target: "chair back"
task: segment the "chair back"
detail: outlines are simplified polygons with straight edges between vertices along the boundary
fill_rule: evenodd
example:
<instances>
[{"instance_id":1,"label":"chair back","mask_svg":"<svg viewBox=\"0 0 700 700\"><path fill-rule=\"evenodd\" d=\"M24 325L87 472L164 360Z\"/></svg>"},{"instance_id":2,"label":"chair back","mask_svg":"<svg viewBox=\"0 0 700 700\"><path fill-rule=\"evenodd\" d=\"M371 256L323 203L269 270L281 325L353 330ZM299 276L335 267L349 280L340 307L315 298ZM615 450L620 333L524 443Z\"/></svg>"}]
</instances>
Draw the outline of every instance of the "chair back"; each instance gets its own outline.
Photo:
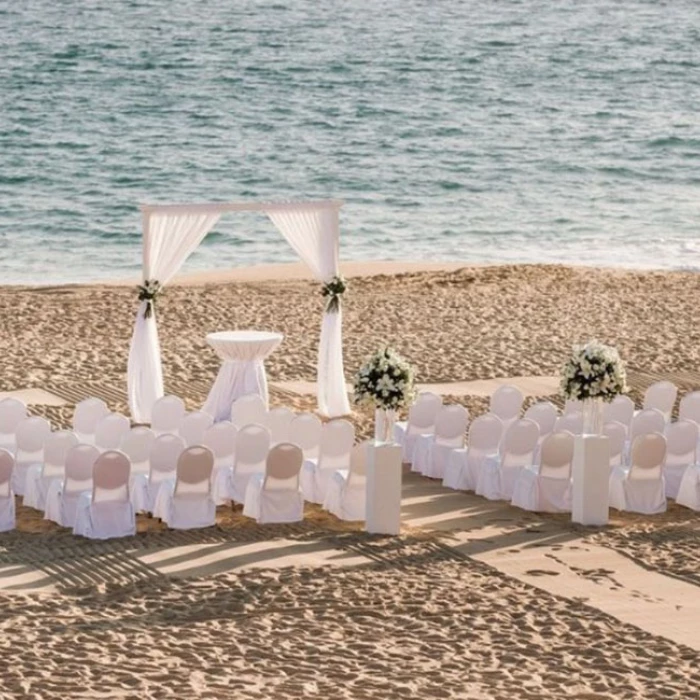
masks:
<instances>
[{"instance_id":1,"label":"chair back","mask_svg":"<svg viewBox=\"0 0 700 700\"><path fill-rule=\"evenodd\" d=\"M299 475L304 459L301 448L291 443L284 442L271 447L266 459L265 476L263 484L263 490L292 490L297 491L299 487Z\"/></svg>"},{"instance_id":2,"label":"chair back","mask_svg":"<svg viewBox=\"0 0 700 700\"><path fill-rule=\"evenodd\" d=\"M165 433L178 434L181 423L186 413L184 401L179 397L172 395L167 395L158 399L153 405L151 412L151 428L157 436Z\"/></svg>"},{"instance_id":3,"label":"chair back","mask_svg":"<svg viewBox=\"0 0 700 700\"><path fill-rule=\"evenodd\" d=\"M553 432L569 432L575 435L580 435L583 431L583 413L568 413L558 418L555 423Z\"/></svg>"},{"instance_id":4,"label":"chair back","mask_svg":"<svg viewBox=\"0 0 700 700\"><path fill-rule=\"evenodd\" d=\"M503 436L503 423L495 414L487 413L476 418L470 425L468 437L468 449L471 454L477 453L486 455L497 453Z\"/></svg>"},{"instance_id":5,"label":"chair back","mask_svg":"<svg viewBox=\"0 0 700 700\"><path fill-rule=\"evenodd\" d=\"M503 421L511 421L519 417L523 402L523 395L517 387L510 385L502 385L491 395L489 412L495 414Z\"/></svg>"},{"instance_id":6,"label":"chair back","mask_svg":"<svg viewBox=\"0 0 700 700\"><path fill-rule=\"evenodd\" d=\"M152 445L149 456L149 480L151 484L158 483L169 478L175 474L178 461L180 456L186 448L185 442L180 436L168 433L157 436Z\"/></svg>"},{"instance_id":7,"label":"chair back","mask_svg":"<svg viewBox=\"0 0 700 700\"><path fill-rule=\"evenodd\" d=\"M350 455L354 443L355 435L354 426L348 421L344 419L336 419L328 422L324 425L322 431L318 466L322 469L339 469L348 467Z\"/></svg>"},{"instance_id":8,"label":"chair back","mask_svg":"<svg viewBox=\"0 0 700 700\"><path fill-rule=\"evenodd\" d=\"M583 402L579 400L573 399L566 399L564 408L563 415L567 415L573 413L583 413Z\"/></svg>"},{"instance_id":9,"label":"chair back","mask_svg":"<svg viewBox=\"0 0 700 700\"><path fill-rule=\"evenodd\" d=\"M303 450L305 459L318 458L323 424L316 414L308 413L301 413L294 418L290 425L290 433L294 442Z\"/></svg>"},{"instance_id":10,"label":"chair back","mask_svg":"<svg viewBox=\"0 0 700 700\"><path fill-rule=\"evenodd\" d=\"M78 436L73 432L64 430L49 434L44 447L44 457L42 469L42 476L46 478L59 477L64 475L66 459L70 449L79 444Z\"/></svg>"},{"instance_id":11,"label":"chair back","mask_svg":"<svg viewBox=\"0 0 700 700\"><path fill-rule=\"evenodd\" d=\"M68 495L90 489L92 485L93 466L100 455L98 448L91 445L79 444L70 448L66 456L64 482L63 489L64 495Z\"/></svg>"},{"instance_id":12,"label":"chair back","mask_svg":"<svg viewBox=\"0 0 700 700\"><path fill-rule=\"evenodd\" d=\"M438 444L456 447L463 447L469 416L467 409L460 404L444 405L439 411L435 420L435 442Z\"/></svg>"},{"instance_id":13,"label":"chair back","mask_svg":"<svg viewBox=\"0 0 700 700\"><path fill-rule=\"evenodd\" d=\"M529 407L525 412L524 417L533 421L538 424L541 439L553 432L558 416L557 408L550 402L539 402Z\"/></svg>"},{"instance_id":14,"label":"chair back","mask_svg":"<svg viewBox=\"0 0 700 700\"><path fill-rule=\"evenodd\" d=\"M239 429L236 438L234 461L234 472L241 473L251 473L264 471L267 457L270 447L270 433L266 427L256 424L248 424Z\"/></svg>"},{"instance_id":15,"label":"chair back","mask_svg":"<svg viewBox=\"0 0 700 700\"><path fill-rule=\"evenodd\" d=\"M202 445L188 446L181 454L177 463L174 496L199 496L209 494L211 487L211 479L214 463L214 455L210 449Z\"/></svg>"},{"instance_id":16,"label":"chair back","mask_svg":"<svg viewBox=\"0 0 700 700\"><path fill-rule=\"evenodd\" d=\"M233 464L237 431L236 427L229 421L221 421L213 425L206 430L203 437L202 444L210 449L214 455L215 463L215 468L220 467L231 467Z\"/></svg>"},{"instance_id":17,"label":"chair back","mask_svg":"<svg viewBox=\"0 0 700 700\"><path fill-rule=\"evenodd\" d=\"M90 440L94 440L94 436L97 425L102 418L109 415L110 411L105 402L99 398L91 397L84 400L77 404L73 417L73 430L78 436L81 441Z\"/></svg>"},{"instance_id":18,"label":"chair back","mask_svg":"<svg viewBox=\"0 0 700 700\"><path fill-rule=\"evenodd\" d=\"M129 483L131 468L131 464L127 455L120 451L114 450L108 450L97 457L93 467L93 484L92 499L93 503L104 502L129 502Z\"/></svg>"},{"instance_id":19,"label":"chair back","mask_svg":"<svg viewBox=\"0 0 700 700\"><path fill-rule=\"evenodd\" d=\"M46 442L51 434L51 427L49 422L45 418L38 416L33 416L24 419L17 427L15 432L16 442L16 452L15 457L16 463L42 463L44 460L44 449Z\"/></svg>"},{"instance_id":20,"label":"chair back","mask_svg":"<svg viewBox=\"0 0 700 700\"><path fill-rule=\"evenodd\" d=\"M146 473L149 469L149 461L152 448L156 438L155 432L150 428L143 426L136 426L124 435L121 442L120 449L129 459L131 466L131 470L135 473Z\"/></svg>"},{"instance_id":21,"label":"chair back","mask_svg":"<svg viewBox=\"0 0 700 700\"><path fill-rule=\"evenodd\" d=\"M547 435L544 439L541 446L541 459L539 471L540 476L551 478L568 480L571 476L571 467L573 459L574 445L574 435L568 432L557 432Z\"/></svg>"},{"instance_id":22,"label":"chair back","mask_svg":"<svg viewBox=\"0 0 700 700\"><path fill-rule=\"evenodd\" d=\"M350 456L349 470L346 482L346 487L364 487L366 483L367 452L369 445L369 441L363 441L353 446Z\"/></svg>"},{"instance_id":23,"label":"chair back","mask_svg":"<svg viewBox=\"0 0 700 700\"><path fill-rule=\"evenodd\" d=\"M523 418L512 423L506 432L503 440L501 452L501 465L505 467L526 465L528 463L532 464L534 455L539 439L539 428L533 420Z\"/></svg>"},{"instance_id":24,"label":"chair back","mask_svg":"<svg viewBox=\"0 0 700 700\"><path fill-rule=\"evenodd\" d=\"M27 407L22 401L13 397L8 397L0 400L0 435L13 435L19 425L27 416Z\"/></svg>"},{"instance_id":25,"label":"chair back","mask_svg":"<svg viewBox=\"0 0 700 700\"><path fill-rule=\"evenodd\" d=\"M427 391L419 393L415 403L409 408L407 432L415 434L429 434L434 432L435 421L438 413L442 407L442 399L440 395Z\"/></svg>"},{"instance_id":26,"label":"chair back","mask_svg":"<svg viewBox=\"0 0 700 700\"><path fill-rule=\"evenodd\" d=\"M618 422L625 426L626 430L629 431L634 416L635 410L634 402L626 395L617 395L610 403L606 403L604 409L604 422Z\"/></svg>"},{"instance_id":27,"label":"chair back","mask_svg":"<svg viewBox=\"0 0 700 700\"><path fill-rule=\"evenodd\" d=\"M111 413L99 421L96 427L95 434L95 445L101 451L114 450L118 449L124 437L130 430L130 420L125 416L118 413Z\"/></svg>"},{"instance_id":28,"label":"chair back","mask_svg":"<svg viewBox=\"0 0 700 700\"><path fill-rule=\"evenodd\" d=\"M621 423L615 421L605 422L603 429L603 435L607 436L609 440L610 458L610 467L619 465L623 463L627 433L626 427Z\"/></svg>"},{"instance_id":29,"label":"chair back","mask_svg":"<svg viewBox=\"0 0 700 700\"><path fill-rule=\"evenodd\" d=\"M648 433L637 436L632 444L631 455L631 465L627 476L628 480L648 480L661 478L662 470L666 454L666 440L661 433Z\"/></svg>"},{"instance_id":30,"label":"chair back","mask_svg":"<svg viewBox=\"0 0 700 700\"><path fill-rule=\"evenodd\" d=\"M0 448L0 498L8 498L12 496L11 484L12 474L14 468L15 462L14 456L8 450Z\"/></svg>"},{"instance_id":31,"label":"chair back","mask_svg":"<svg viewBox=\"0 0 700 700\"><path fill-rule=\"evenodd\" d=\"M277 407L270 410L265 417L264 424L270 432L271 436L271 443L274 444L285 442L291 439L290 427L295 415L293 411L286 407Z\"/></svg>"},{"instance_id":32,"label":"chair back","mask_svg":"<svg viewBox=\"0 0 700 700\"><path fill-rule=\"evenodd\" d=\"M666 451L665 466L677 466L692 465L696 463L697 448L700 429L694 421L688 420L682 420L668 425L666 431Z\"/></svg>"},{"instance_id":33,"label":"chair back","mask_svg":"<svg viewBox=\"0 0 700 700\"><path fill-rule=\"evenodd\" d=\"M694 391L685 394L682 398L679 404L679 411L678 416L679 420L692 420L700 425L700 391Z\"/></svg>"},{"instance_id":34,"label":"chair back","mask_svg":"<svg viewBox=\"0 0 700 700\"><path fill-rule=\"evenodd\" d=\"M663 414L658 409L646 409L641 411L633 418L630 430L630 435L629 439L631 444L639 436L657 432L663 434L666 426L666 420Z\"/></svg>"},{"instance_id":35,"label":"chair back","mask_svg":"<svg viewBox=\"0 0 700 700\"><path fill-rule=\"evenodd\" d=\"M267 409L261 397L257 394L247 394L237 399L232 405L230 418L232 423L239 429L245 425L252 424L265 425Z\"/></svg>"},{"instance_id":36,"label":"chair back","mask_svg":"<svg viewBox=\"0 0 700 700\"><path fill-rule=\"evenodd\" d=\"M195 411L185 415L181 423L179 431L179 435L184 439L187 446L202 445L205 432L213 425L214 421L213 417L208 413L201 411Z\"/></svg>"},{"instance_id":37,"label":"chair back","mask_svg":"<svg viewBox=\"0 0 700 700\"><path fill-rule=\"evenodd\" d=\"M644 409L658 409L664 416L666 423L670 421L674 405L677 397L678 391L677 387L670 381L660 381L649 386L644 395L643 406Z\"/></svg>"}]
</instances>

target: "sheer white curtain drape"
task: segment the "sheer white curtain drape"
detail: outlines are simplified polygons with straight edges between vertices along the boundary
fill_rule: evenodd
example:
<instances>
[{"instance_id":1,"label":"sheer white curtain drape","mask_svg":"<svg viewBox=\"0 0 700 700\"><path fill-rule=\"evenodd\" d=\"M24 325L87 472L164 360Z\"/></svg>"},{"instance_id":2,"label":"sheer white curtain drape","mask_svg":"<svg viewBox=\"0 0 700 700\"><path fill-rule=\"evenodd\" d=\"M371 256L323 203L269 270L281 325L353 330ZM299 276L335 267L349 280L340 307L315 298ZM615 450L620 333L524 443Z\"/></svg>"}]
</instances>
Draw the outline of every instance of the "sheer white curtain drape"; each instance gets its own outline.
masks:
<instances>
[{"instance_id":1,"label":"sheer white curtain drape","mask_svg":"<svg viewBox=\"0 0 700 700\"><path fill-rule=\"evenodd\" d=\"M183 213L173 214L151 212L144 213L143 230L143 281L157 281L162 287L168 283L210 230L215 226L220 217L220 213ZM131 343L128 364L128 395L131 414L135 422L150 422L151 409L154 402L163 395L163 382L161 360L155 313L145 317L148 302L142 301L139 307Z\"/></svg>"},{"instance_id":2,"label":"sheer white curtain drape","mask_svg":"<svg viewBox=\"0 0 700 700\"><path fill-rule=\"evenodd\" d=\"M288 209L274 209L266 212L272 222L320 282L328 282L339 273L339 209L335 207L320 207L293 205ZM340 307L335 311L326 311L323 317L319 347L317 377L317 394L319 410L322 414L332 417L349 414L350 410L345 383L342 349L342 312Z\"/></svg>"}]
</instances>

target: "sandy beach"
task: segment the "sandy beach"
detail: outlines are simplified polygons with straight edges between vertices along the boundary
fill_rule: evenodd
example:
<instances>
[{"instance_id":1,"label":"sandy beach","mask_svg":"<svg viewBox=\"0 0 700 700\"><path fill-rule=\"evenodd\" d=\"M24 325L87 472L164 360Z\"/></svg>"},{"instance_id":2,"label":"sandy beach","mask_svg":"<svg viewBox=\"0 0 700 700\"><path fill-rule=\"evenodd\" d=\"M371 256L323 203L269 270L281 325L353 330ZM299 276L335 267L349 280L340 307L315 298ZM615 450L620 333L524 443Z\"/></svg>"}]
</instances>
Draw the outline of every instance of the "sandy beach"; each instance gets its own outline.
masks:
<instances>
[{"instance_id":1,"label":"sandy beach","mask_svg":"<svg viewBox=\"0 0 700 700\"><path fill-rule=\"evenodd\" d=\"M406 532L396 540L365 537L357 524L343 524L311 507L301 528L259 528L230 508L220 508L217 528L180 537L140 515L138 536L120 544L97 544L78 539L20 506L17 531L0 536L0 582L27 571L38 571L37 586L0 586L0 697L249 698L537 698L594 700L700 697L700 651L663 626L664 613L647 594L651 625L632 624L592 596L555 589L557 572L516 575L482 553L489 548L508 553L543 546L538 537L565 543L572 558L580 548L597 547L639 568L640 588L615 591L601 566L573 566L571 575L632 607L660 576L683 586L686 617L700 611L698 516L673 504L665 515L650 517L614 514L609 527L597 532L572 526L567 516L538 516L455 492L445 501L412 476L404 491ZM415 365L420 383L451 383L494 378L556 376L573 343L596 337L617 347L632 373L678 377L689 389L700 366L700 329L697 322L698 275L684 272L649 272L551 266L480 266L367 263L347 266L350 285L342 305L346 378L381 344L393 345ZM286 390L286 382L313 382L322 304L318 286L297 267L282 266L185 277L169 287L157 306L165 385L197 408L221 361L204 340L207 332L249 328L281 331L286 339L266 363L272 403L312 410L315 397ZM65 399L31 407L58 426L69 425L74 403L68 397L99 388L112 397L111 408L125 411L126 364L136 305L135 287L123 283L56 287L0 287L0 393L37 387ZM313 558L240 567L232 553L226 567L215 556L233 546L257 547L283 540L289 551L318 542ZM210 558L174 575L158 557L178 546L206 550ZM486 397L454 394L475 415L486 409ZM365 411L352 415L360 435L369 435L373 418ZM196 554L173 550L168 567Z\"/></svg>"}]
</instances>

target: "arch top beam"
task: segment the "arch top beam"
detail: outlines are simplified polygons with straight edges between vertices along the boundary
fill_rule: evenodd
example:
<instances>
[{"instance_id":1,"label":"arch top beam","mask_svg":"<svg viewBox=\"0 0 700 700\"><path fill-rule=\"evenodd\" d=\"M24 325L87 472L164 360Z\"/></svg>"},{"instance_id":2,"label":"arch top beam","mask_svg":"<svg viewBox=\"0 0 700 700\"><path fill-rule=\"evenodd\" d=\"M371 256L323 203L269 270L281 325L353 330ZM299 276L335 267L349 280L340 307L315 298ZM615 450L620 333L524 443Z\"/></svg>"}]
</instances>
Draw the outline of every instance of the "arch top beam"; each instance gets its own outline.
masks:
<instances>
[{"instance_id":1,"label":"arch top beam","mask_svg":"<svg viewBox=\"0 0 700 700\"><path fill-rule=\"evenodd\" d=\"M177 203L167 204L147 203L140 205L141 212L145 215L156 214L221 214L229 212L256 211L264 212L286 210L319 209L339 209L345 202L335 199L327 200L291 201L259 202L241 202L199 203L185 204Z\"/></svg>"}]
</instances>

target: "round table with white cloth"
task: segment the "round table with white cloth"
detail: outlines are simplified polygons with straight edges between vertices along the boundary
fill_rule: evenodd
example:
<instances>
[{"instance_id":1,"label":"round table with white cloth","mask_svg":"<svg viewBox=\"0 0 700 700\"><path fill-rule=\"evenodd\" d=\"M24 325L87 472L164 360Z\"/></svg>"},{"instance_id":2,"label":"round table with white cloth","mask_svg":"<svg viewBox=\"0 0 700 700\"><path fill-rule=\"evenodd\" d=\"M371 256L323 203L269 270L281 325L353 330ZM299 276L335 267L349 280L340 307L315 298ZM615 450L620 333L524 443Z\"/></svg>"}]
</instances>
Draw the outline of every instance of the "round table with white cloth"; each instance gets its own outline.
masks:
<instances>
[{"instance_id":1,"label":"round table with white cloth","mask_svg":"<svg viewBox=\"0 0 700 700\"><path fill-rule=\"evenodd\" d=\"M228 331L211 333L206 336L207 341L224 361L203 407L217 421L229 419L232 403L243 395L256 393L261 396L266 406L268 405L268 389L263 360L273 352L283 339L283 335L278 332L248 331Z\"/></svg>"}]
</instances>

